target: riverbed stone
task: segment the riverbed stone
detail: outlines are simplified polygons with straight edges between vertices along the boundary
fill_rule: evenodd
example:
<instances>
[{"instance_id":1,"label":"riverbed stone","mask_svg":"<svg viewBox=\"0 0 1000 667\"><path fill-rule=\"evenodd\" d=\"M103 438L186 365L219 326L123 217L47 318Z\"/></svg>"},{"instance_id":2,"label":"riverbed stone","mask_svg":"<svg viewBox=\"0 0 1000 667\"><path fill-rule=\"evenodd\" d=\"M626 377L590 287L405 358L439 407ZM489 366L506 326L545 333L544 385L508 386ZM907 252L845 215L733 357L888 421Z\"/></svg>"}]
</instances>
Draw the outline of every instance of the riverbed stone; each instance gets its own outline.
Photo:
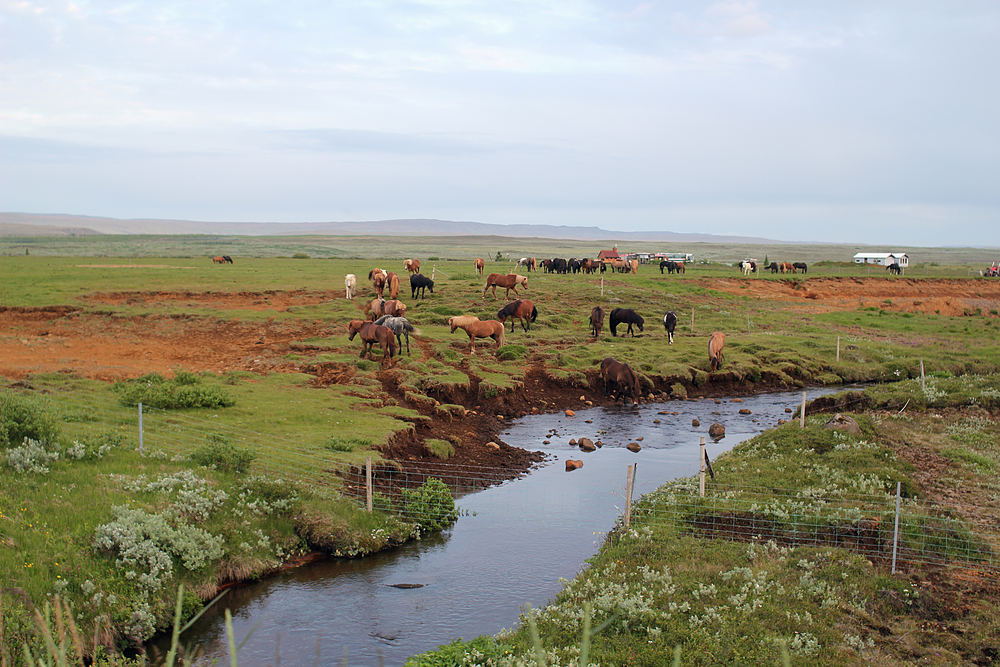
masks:
<instances>
[{"instance_id":1,"label":"riverbed stone","mask_svg":"<svg viewBox=\"0 0 1000 667\"><path fill-rule=\"evenodd\" d=\"M751 411L750 410L746 408L743 408L739 410L740 415L741 414L747 415L751 414Z\"/></svg>"},{"instance_id":2,"label":"riverbed stone","mask_svg":"<svg viewBox=\"0 0 1000 667\"><path fill-rule=\"evenodd\" d=\"M631 442L626 446L630 451L634 452L638 452L641 450L641 446L636 442Z\"/></svg>"},{"instance_id":3,"label":"riverbed stone","mask_svg":"<svg viewBox=\"0 0 1000 667\"><path fill-rule=\"evenodd\" d=\"M721 424L715 421L709 428L709 435L714 438L721 437L725 435L725 427Z\"/></svg>"},{"instance_id":4,"label":"riverbed stone","mask_svg":"<svg viewBox=\"0 0 1000 667\"><path fill-rule=\"evenodd\" d=\"M825 429L842 431L854 436L861 436L861 429L857 422L852 418L838 413L824 426Z\"/></svg>"},{"instance_id":5,"label":"riverbed stone","mask_svg":"<svg viewBox=\"0 0 1000 667\"><path fill-rule=\"evenodd\" d=\"M486 442L486 447L497 450L501 449L500 448L499 444L495 442L491 441L487 443Z\"/></svg>"},{"instance_id":6,"label":"riverbed stone","mask_svg":"<svg viewBox=\"0 0 1000 667\"><path fill-rule=\"evenodd\" d=\"M577 460L567 459L565 463L565 467L566 471L570 471L578 469L583 467L583 461Z\"/></svg>"},{"instance_id":7,"label":"riverbed stone","mask_svg":"<svg viewBox=\"0 0 1000 667\"><path fill-rule=\"evenodd\" d=\"M731 400L731 402L736 403L742 403L743 401L743 400L739 398L735 398Z\"/></svg>"},{"instance_id":8,"label":"riverbed stone","mask_svg":"<svg viewBox=\"0 0 1000 667\"><path fill-rule=\"evenodd\" d=\"M700 421L696 419L693 419L692 421L692 425L693 427L697 427L700 426Z\"/></svg>"},{"instance_id":9,"label":"riverbed stone","mask_svg":"<svg viewBox=\"0 0 1000 667\"><path fill-rule=\"evenodd\" d=\"M568 409L565 411L565 415L569 417L571 417L575 416L576 412L570 409Z\"/></svg>"},{"instance_id":10,"label":"riverbed stone","mask_svg":"<svg viewBox=\"0 0 1000 667\"><path fill-rule=\"evenodd\" d=\"M588 438L579 438L578 444L581 450L586 451L593 451L597 448L594 442Z\"/></svg>"}]
</instances>

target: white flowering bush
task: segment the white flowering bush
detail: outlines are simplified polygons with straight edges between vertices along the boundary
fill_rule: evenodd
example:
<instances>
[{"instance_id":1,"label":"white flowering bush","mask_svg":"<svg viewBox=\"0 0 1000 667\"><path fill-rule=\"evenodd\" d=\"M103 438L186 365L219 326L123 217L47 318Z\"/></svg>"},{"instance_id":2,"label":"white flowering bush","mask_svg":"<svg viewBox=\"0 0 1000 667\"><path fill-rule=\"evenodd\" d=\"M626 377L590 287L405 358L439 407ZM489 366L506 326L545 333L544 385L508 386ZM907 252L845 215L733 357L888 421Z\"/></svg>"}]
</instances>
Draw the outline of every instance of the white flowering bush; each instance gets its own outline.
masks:
<instances>
[{"instance_id":1,"label":"white flowering bush","mask_svg":"<svg viewBox=\"0 0 1000 667\"><path fill-rule=\"evenodd\" d=\"M7 462L9 466L22 473L48 474L50 463L58 460L60 456L59 451L49 451L43 442L26 438L21 446L8 450L7 455Z\"/></svg>"}]
</instances>

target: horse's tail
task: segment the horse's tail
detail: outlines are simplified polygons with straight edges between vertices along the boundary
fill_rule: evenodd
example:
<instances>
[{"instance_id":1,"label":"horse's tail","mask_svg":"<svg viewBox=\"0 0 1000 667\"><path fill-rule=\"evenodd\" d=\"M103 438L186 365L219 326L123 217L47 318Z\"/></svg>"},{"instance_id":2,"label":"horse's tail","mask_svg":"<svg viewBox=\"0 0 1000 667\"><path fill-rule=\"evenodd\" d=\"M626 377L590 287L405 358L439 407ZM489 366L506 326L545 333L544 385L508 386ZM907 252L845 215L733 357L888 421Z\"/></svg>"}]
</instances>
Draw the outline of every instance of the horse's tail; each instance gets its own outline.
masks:
<instances>
[{"instance_id":1,"label":"horse's tail","mask_svg":"<svg viewBox=\"0 0 1000 667\"><path fill-rule=\"evenodd\" d=\"M499 336L497 340L498 348L506 345L505 336L505 329L502 324L499 332Z\"/></svg>"},{"instance_id":2,"label":"horse's tail","mask_svg":"<svg viewBox=\"0 0 1000 667\"><path fill-rule=\"evenodd\" d=\"M533 306L531 314L530 321L533 322L537 319L537 307Z\"/></svg>"}]
</instances>

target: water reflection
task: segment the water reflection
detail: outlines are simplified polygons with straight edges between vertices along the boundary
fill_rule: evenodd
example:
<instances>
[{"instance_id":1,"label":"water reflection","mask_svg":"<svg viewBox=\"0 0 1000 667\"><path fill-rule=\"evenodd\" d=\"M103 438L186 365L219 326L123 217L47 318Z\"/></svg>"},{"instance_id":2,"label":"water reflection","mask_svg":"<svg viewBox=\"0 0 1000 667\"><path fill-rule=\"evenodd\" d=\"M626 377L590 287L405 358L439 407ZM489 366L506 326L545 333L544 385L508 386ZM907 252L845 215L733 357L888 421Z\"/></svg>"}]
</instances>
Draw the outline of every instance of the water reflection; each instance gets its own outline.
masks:
<instances>
[{"instance_id":1,"label":"water reflection","mask_svg":"<svg viewBox=\"0 0 1000 667\"><path fill-rule=\"evenodd\" d=\"M572 579L596 551L623 508L627 465L637 463L635 495L652 491L667 480L697 473L699 441L714 421L726 427L725 439L707 446L712 460L738 443L774 425L801 401L801 391L745 397L740 402L708 400L675 402L642 406L638 411L619 407L586 409L569 418L562 414L530 416L511 424L503 439L510 444L548 453L548 461L525 478L463 497L459 505L468 512L451 529L394 550L358 560L334 559L314 563L251 585L234 588L221 602L232 610L237 643L256 628L239 653L240 667L280 664L290 666L339 663L346 658L350 666L402 665L408 657L461 637L493 634L516 623L521 606L542 606L561 589L560 578ZM208 614L183 638L186 643L203 645L210 656L222 660L227 654L222 614ZM583 452L568 442L583 436L605 444L595 452ZM564 470L565 458L581 459L585 466L570 473ZM635 441L643 448L636 454L625 447ZM809 398L836 390L809 390ZM420 588L396 588L396 584L421 584Z\"/></svg>"}]
</instances>

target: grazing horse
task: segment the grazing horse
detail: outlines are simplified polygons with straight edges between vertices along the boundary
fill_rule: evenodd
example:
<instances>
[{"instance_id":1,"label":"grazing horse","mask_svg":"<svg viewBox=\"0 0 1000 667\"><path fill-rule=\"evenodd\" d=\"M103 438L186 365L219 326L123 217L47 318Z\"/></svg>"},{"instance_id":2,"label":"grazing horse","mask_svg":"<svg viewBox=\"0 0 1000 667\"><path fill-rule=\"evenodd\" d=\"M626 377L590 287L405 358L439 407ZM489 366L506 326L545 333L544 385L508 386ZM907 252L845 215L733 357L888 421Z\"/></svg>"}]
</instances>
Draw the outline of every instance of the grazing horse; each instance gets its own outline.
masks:
<instances>
[{"instance_id":1,"label":"grazing horse","mask_svg":"<svg viewBox=\"0 0 1000 667\"><path fill-rule=\"evenodd\" d=\"M402 302L398 300L385 300L382 304L381 311L382 315L387 315L395 317L405 317L407 306Z\"/></svg>"},{"instance_id":2,"label":"grazing horse","mask_svg":"<svg viewBox=\"0 0 1000 667\"><path fill-rule=\"evenodd\" d=\"M514 269L516 270L519 268L524 267L526 271L530 271L529 261L531 258L526 257L522 257L516 262Z\"/></svg>"},{"instance_id":3,"label":"grazing horse","mask_svg":"<svg viewBox=\"0 0 1000 667\"><path fill-rule=\"evenodd\" d=\"M638 377L630 366L626 363L617 361L614 357L608 357L601 362L600 375L604 382L604 393L605 397L611 396L616 402L615 392L621 391L621 398L624 406L627 398L631 396L635 405L639 405L640 397L640 387Z\"/></svg>"},{"instance_id":4,"label":"grazing horse","mask_svg":"<svg viewBox=\"0 0 1000 667\"><path fill-rule=\"evenodd\" d=\"M449 318L449 325L453 334L459 327L469 335L471 354L475 355L475 338L492 338L497 344L497 349L505 345L505 328L502 322L494 320L483 321L474 316L462 315Z\"/></svg>"},{"instance_id":5,"label":"grazing horse","mask_svg":"<svg viewBox=\"0 0 1000 667\"><path fill-rule=\"evenodd\" d=\"M494 300L496 300L496 290L497 286L506 288L505 299L509 299L509 294L512 289L516 297L518 296L517 287L519 284L527 291L527 277L514 274L502 274L492 273L487 278L486 285L484 286L482 298L485 299L485 295L491 286L493 289Z\"/></svg>"},{"instance_id":6,"label":"grazing horse","mask_svg":"<svg viewBox=\"0 0 1000 667\"><path fill-rule=\"evenodd\" d=\"M674 261L674 269L677 274L685 274L685 262L678 262Z\"/></svg>"},{"instance_id":7,"label":"grazing horse","mask_svg":"<svg viewBox=\"0 0 1000 667\"><path fill-rule=\"evenodd\" d=\"M376 293L380 299L383 297L387 278L388 275L386 271L379 268L375 268L369 272L369 280L371 280Z\"/></svg>"},{"instance_id":8,"label":"grazing horse","mask_svg":"<svg viewBox=\"0 0 1000 667\"><path fill-rule=\"evenodd\" d=\"M803 262L795 262L797 263L793 263L793 267L796 269L800 270L803 274L807 273L807 264Z\"/></svg>"},{"instance_id":9,"label":"grazing horse","mask_svg":"<svg viewBox=\"0 0 1000 667\"><path fill-rule=\"evenodd\" d=\"M740 267L744 275L748 276L752 273L757 272L758 268L756 262L749 260L745 260L740 263Z\"/></svg>"},{"instance_id":10,"label":"grazing horse","mask_svg":"<svg viewBox=\"0 0 1000 667\"><path fill-rule=\"evenodd\" d=\"M477 258L473 261L475 266L477 275L479 276L483 275L484 271L485 261L481 258Z\"/></svg>"},{"instance_id":11,"label":"grazing horse","mask_svg":"<svg viewBox=\"0 0 1000 667\"><path fill-rule=\"evenodd\" d=\"M355 274L347 274L345 277L345 293L347 299L353 299L356 292L356 284L357 282Z\"/></svg>"},{"instance_id":12,"label":"grazing horse","mask_svg":"<svg viewBox=\"0 0 1000 667\"><path fill-rule=\"evenodd\" d=\"M630 263L631 268L631 272L633 275L637 275L639 266L639 260L637 259L633 259Z\"/></svg>"},{"instance_id":13,"label":"grazing horse","mask_svg":"<svg viewBox=\"0 0 1000 667\"><path fill-rule=\"evenodd\" d=\"M724 333L720 332L714 332L709 336L708 346L708 350L711 372L713 372L721 367L725 337Z\"/></svg>"},{"instance_id":14,"label":"grazing horse","mask_svg":"<svg viewBox=\"0 0 1000 667\"><path fill-rule=\"evenodd\" d=\"M669 267L671 263L667 260L661 260L659 264L659 267L662 275L664 272L664 268L665 268ZM672 274L672 269L671 272Z\"/></svg>"},{"instance_id":15,"label":"grazing horse","mask_svg":"<svg viewBox=\"0 0 1000 667\"><path fill-rule=\"evenodd\" d=\"M894 263L887 265L886 270L895 275L901 275L901 266L897 263Z\"/></svg>"},{"instance_id":16,"label":"grazing horse","mask_svg":"<svg viewBox=\"0 0 1000 667\"><path fill-rule=\"evenodd\" d=\"M616 329L619 324L628 324L627 332L634 337L633 325L637 326L641 333L643 330L645 320L632 309L616 308L611 311L610 316L609 328L613 336L617 336Z\"/></svg>"},{"instance_id":17,"label":"grazing horse","mask_svg":"<svg viewBox=\"0 0 1000 667\"><path fill-rule=\"evenodd\" d=\"M428 288L433 295L434 291L434 281L421 274L414 274L410 276L411 292L411 299L415 299L418 292L421 294L421 300L425 297L426 291Z\"/></svg>"},{"instance_id":18,"label":"grazing horse","mask_svg":"<svg viewBox=\"0 0 1000 667\"><path fill-rule=\"evenodd\" d=\"M400 282L398 275L393 272L387 275L386 284L389 290L389 299L397 299L399 294Z\"/></svg>"},{"instance_id":19,"label":"grazing horse","mask_svg":"<svg viewBox=\"0 0 1000 667\"><path fill-rule=\"evenodd\" d=\"M779 269L782 274L789 272L793 274L797 272L795 267L790 263L784 262L779 265Z\"/></svg>"},{"instance_id":20,"label":"grazing horse","mask_svg":"<svg viewBox=\"0 0 1000 667\"><path fill-rule=\"evenodd\" d=\"M397 345L401 355L402 345L402 341L401 336L405 336L407 354L410 355L409 340L409 333L415 331L415 329L404 316L398 316L384 315L374 322L374 324L388 327L396 335Z\"/></svg>"},{"instance_id":21,"label":"grazing horse","mask_svg":"<svg viewBox=\"0 0 1000 667\"><path fill-rule=\"evenodd\" d=\"M594 338L599 338L603 326L605 315L604 309L599 306L595 306L592 310L590 317L590 323Z\"/></svg>"},{"instance_id":22,"label":"grazing horse","mask_svg":"<svg viewBox=\"0 0 1000 667\"><path fill-rule=\"evenodd\" d=\"M770 270L772 274L777 274L779 271L779 267L777 263L776 262L772 262L766 267L765 268Z\"/></svg>"},{"instance_id":23,"label":"grazing horse","mask_svg":"<svg viewBox=\"0 0 1000 667\"><path fill-rule=\"evenodd\" d=\"M534 271L537 272L537 268L536 259L533 257L529 257L526 267L526 271L530 272Z\"/></svg>"},{"instance_id":24,"label":"grazing horse","mask_svg":"<svg viewBox=\"0 0 1000 667\"><path fill-rule=\"evenodd\" d=\"M383 310L386 301L379 297L377 297L364 305L364 310L367 315L366 319L374 320L386 314Z\"/></svg>"},{"instance_id":25,"label":"grazing horse","mask_svg":"<svg viewBox=\"0 0 1000 667\"><path fill-rule=\"evenodd\" d=\"M224 264L225 260L223 256L215 256L212 258L214 263L220 264Z\"/></svg>"},{"instance_id":26,"label":"grazing horse","mask_svg":"<svg viewBox=\"0 0 1000 667\"><path fill-rule=\"evenodd\" d=\"M388 327L361 320L351 320L348 326L349 340L353 341L355 335L359 335L364 345L360 357L364 358L377 342L383 351L383 361L390 360L397 350L394 334Z\"/></svg>"},{"instance_id":27,"label":"grazing horse","mask_svg":"<svg viewBox=\"0 0 1000 667\"><path fill-rule=\"evenodd\" d=\"M404 262L404 267L408 272L409 274L418 273L420 272L420 264L419 260L411 259L405 259Z\"/></svg>"},{"instance_id":28,"label":"grazing horse","mask_svg":"<svg viewBox=\"0 0 1000 667\"><path fill-rule=\"evenodd\" d=\"M231 257L227 255L223 255L223 259L225 263L233 264L233 261Z\"/></svg>"},{"instance_id":29,"label":"grazing horse","mask_svg":"<svg viewBox=\"0 0 1000 667\"><path fill-rule=\"evenodd\" d=\"M677 320L676 314L672 311L667 311L663 318L663 323L668 336L668 344L672 344Z\"/></svg>"},{"instance_id":30,"label":"grazing horse","mask_svg":"<svg viewBox=\"0 0 1000 667\"><path fill-rule=\"evenodd\" d=\"M511 331L513 334L514 328L514 319L519 319L525 332L530 329L530 323L537 319L537 310L532 301L525 299L511 302L497 313L497 318L501 323L505 323L508 317L511 319Z\"/></svg>"}]
</instances>

